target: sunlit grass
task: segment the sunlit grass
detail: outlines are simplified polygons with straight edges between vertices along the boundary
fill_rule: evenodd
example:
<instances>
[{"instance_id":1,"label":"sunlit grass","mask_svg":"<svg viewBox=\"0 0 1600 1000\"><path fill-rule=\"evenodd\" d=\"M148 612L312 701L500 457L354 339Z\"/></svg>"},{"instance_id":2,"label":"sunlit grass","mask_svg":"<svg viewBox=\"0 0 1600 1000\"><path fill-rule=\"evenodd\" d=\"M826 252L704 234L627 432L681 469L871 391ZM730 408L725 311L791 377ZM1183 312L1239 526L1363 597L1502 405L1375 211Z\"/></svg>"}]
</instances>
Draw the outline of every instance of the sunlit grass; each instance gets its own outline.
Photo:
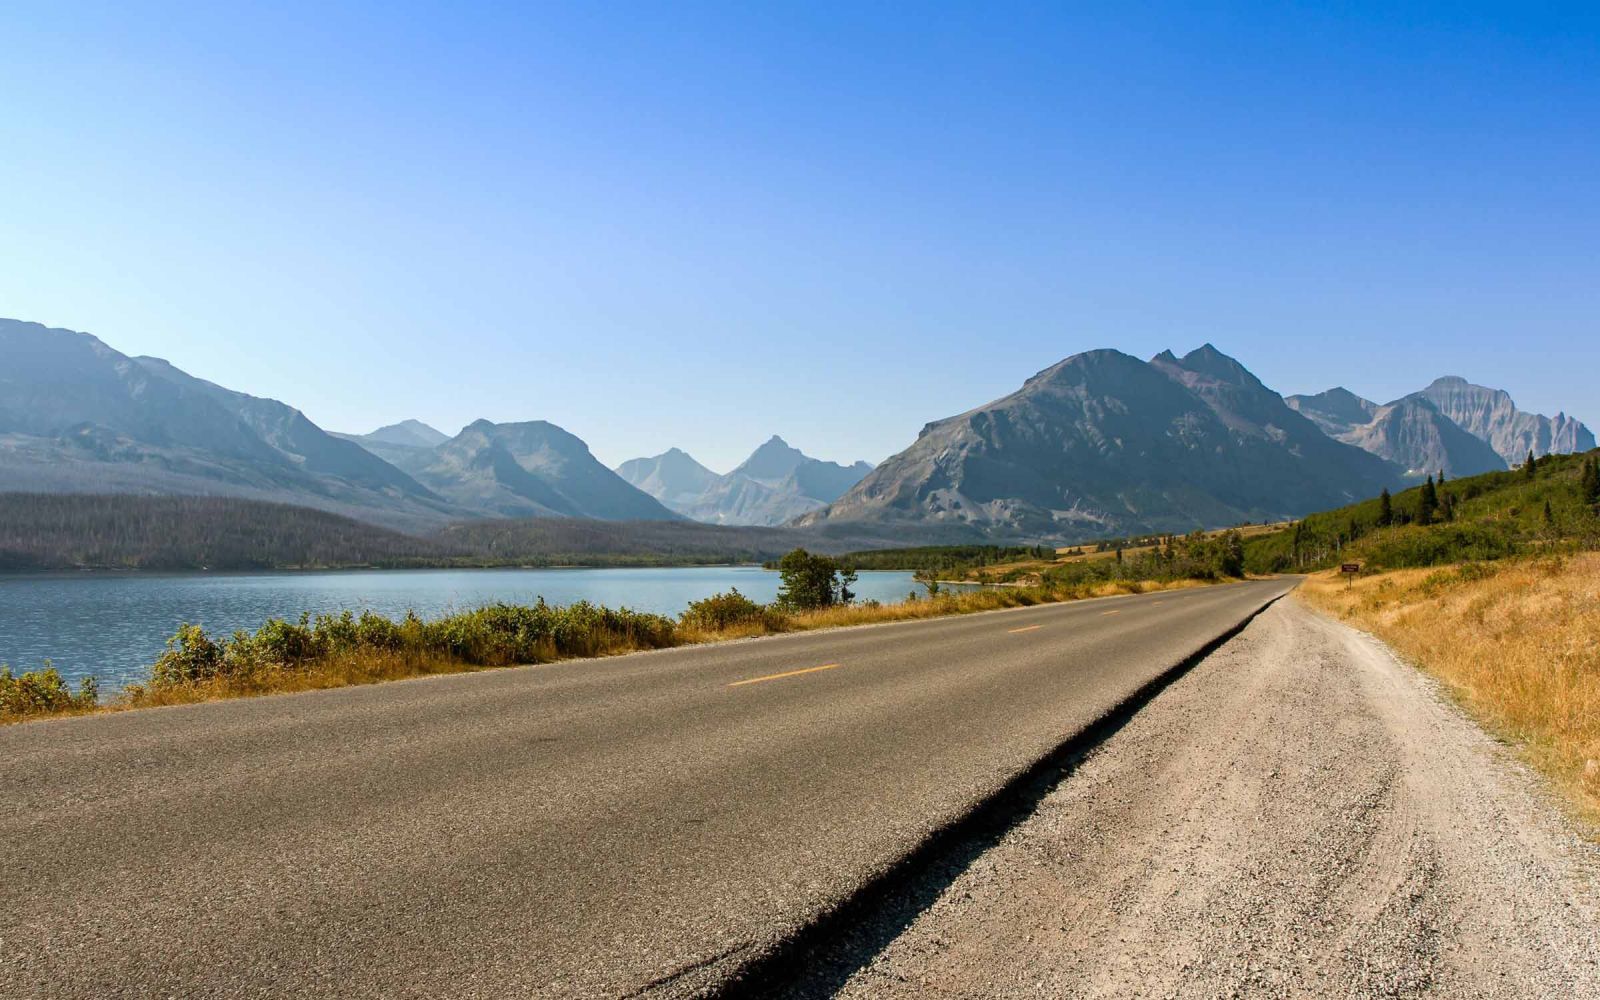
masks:
<instances>
[{"instance_id":1,"label":"sunlit grass","mask_svg":"<svg viewBox=\"0 0 1600 1000\"><path fill-rule=\"evenodd\" d=\"M1514 744L1590 821L1600 821L1600 552L1392 572L1361 579L1349 587L1327 572L1308 580L1300 591L1307 600L1373 632L1442 681L1453 696L1490 730Z\"/></svg>"}]
</instances>

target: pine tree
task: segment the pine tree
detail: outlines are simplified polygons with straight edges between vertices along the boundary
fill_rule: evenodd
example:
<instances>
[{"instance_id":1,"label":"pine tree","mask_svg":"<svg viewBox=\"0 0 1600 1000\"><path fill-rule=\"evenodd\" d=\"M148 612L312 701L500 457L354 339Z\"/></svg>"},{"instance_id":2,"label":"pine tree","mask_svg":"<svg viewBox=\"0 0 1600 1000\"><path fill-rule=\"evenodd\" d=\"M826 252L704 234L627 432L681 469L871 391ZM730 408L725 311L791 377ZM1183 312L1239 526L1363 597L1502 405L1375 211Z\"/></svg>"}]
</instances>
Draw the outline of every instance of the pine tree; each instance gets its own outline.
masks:
<instances>
[{"instance_id":1,"label":"pine tree","mask_svg":"<svg viewBox=\"0 0 1600 1000\"><path fill-rule=\"evenodd\" d=\"M1530 480L1534 479L1536 474L1535 461L1534 453L1530 449L1524 469L1526 478Z\"/></svg>"},{"instance_id":2,"label":"pine tree","mask_svg":"<svg viewBox=\"0 0 1600 1000\"><path fill-rule=\"evenodd\" d=\"M1385 487L1379 496L1380 505L1377 523L1381 526L1388 526L1393 523L1394 518L1391 493Z\"/></svg>"},{"instance_id":3,"label":"pine tree","mask_svg":"<svg viewBox=\"0 0 1600 1000\"><path fill-rule=\"evenodd\" d=\"M1419 492L1417 522L1425 525L1431 523L1438 508L1438 501L1437 492L1433 479L1430 475Z\"/></svg>"},{"instance_id":4,"label":"pine tree","mask_svg":"<svg viewBox=\"0 0 1600 1000\"><path fill-rule=\"evenodd\" d=\"M1543 521L1546 526L1553 526L1555 520L1552 508L1548 498L1544 501L1543 510Z\"/></svg>"},{"instance_id":5,"label":"pine tree","mask_svg":"<svg viewBox=\"0 0 1600 1000\"><path fill-rule=\"evenodd\" d=\"M1585 504L1596 508L1600 513L1600 456L1588 458L1584 465L1581 483L1582 500Z\"/></svg>"}]
</instances>

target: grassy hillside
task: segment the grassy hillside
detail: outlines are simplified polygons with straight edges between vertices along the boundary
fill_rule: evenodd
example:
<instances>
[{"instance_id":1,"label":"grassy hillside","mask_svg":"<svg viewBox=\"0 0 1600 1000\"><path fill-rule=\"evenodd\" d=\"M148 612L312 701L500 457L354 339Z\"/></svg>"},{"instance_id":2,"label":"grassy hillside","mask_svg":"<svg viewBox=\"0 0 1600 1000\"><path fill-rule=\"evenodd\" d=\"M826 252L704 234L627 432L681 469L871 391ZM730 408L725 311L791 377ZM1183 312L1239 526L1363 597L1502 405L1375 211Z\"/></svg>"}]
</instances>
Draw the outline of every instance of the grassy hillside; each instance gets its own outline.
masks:
<instances>
[{"instance_id":1,"label":"grassy hillside","mask_svg":"<svg viewBox=\"0 0 1600 1000\"><path fill-rule=\"evenodd\" d=\"M1523 468L1446 481L1436 487L1437 512L1424 523L1418 516L1426 487L1413 487L1391 497L1389 523L1384 523L1382 499L1377 498L1309 516L1277 530L1246 540L1246 569L1258 573L1320 570L1345 562L1360 562L1369 570L1433 566L1462 561L1492 560L1518 554L1600 548L1600 512L1583 495L1583 466L1600 456L1597 451L1581 455L1548 456L1536 462L1531 474Z\"/></svg>"}]
</instances>

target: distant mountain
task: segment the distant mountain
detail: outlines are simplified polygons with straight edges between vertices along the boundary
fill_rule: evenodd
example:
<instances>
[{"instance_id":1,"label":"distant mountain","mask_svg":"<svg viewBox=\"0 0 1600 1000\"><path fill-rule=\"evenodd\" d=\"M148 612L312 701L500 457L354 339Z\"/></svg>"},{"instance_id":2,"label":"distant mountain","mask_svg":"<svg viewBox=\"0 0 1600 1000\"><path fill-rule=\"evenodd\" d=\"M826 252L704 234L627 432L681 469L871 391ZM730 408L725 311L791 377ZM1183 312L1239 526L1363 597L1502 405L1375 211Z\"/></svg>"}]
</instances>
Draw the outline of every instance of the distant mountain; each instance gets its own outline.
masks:
<instances>
[{"instance_id":1,"label":"distant mountain","mask_svg":"<svg viewBox=\"0 0 1600 1000\"><path fill-rule=\"evenodd\" d=\"M365 435L340 435L347 437L358 437L362 440L375 443L426 448L434 448L448 440L450 436L416 419L407 419L395 424L387 425Z\"/></svg>"},{"instance_id":2,"label":"distant mountain","mask_svg":"<svg viewBox=\"0 0 1600 1000\"><path fill-rule=\"evenodd\" d=\"M351 442L414 477L434 459L433 450L451 438L430 426L415 420L407 420L396 424L386 426L367 434L354 434L334 432L335 436Z\"/></svg>"},{"instance_id":3,"label":"distant mountain","mask_svg":"<svg viewBox=\"0 0 1600 1000\"><path fill-rule=\"evenodd\" d=\"M975 537L1071 540L1132 531L1171 531L1292 516L1369 496L1400 481L1396 469L1381 459L1329 437L1234 360L1207 345L1181 358L1165 351L1147 363L1112 349L1077 354L1029 379L1019 391L971 411L927 425L911 447L890 458L828 508L802 517L796 525L943 526Z\"/></svg>"},{"instance_id":4,"label":"distant mountain","mask_svg":"<svg viewBox=\"0 0 1600 1000\"><path fill-rule=\"evenodd\" d=\"M1541 457L1547 454L1586 451L1597 446L1593 433L1579 421L1562 413L1553 418L1518 410L1508 393L1473 384L1458 376L1447 376L1438 379L1420 392L1451 420L1479 439L1488 443L1509 466L1525 462L1529 451Z\"/></svg>"},{"instance_id":5,"label":"distant mountain","mask_svg":"<svg viewBox=\"0 0 1600 1000\"><path fill-rule=\"evenodd\" d=\"M657 499L670 508L681 512L681 505L691 504L713 487L722 478L676 447L658 456L630 460L617 467L616 472L626 481Z\"/></svg>"},{"instance_id":6,"label":"distant mountain","mask_svg":"<svg viewBox=\"0 0 1600 1000\"><path fill-rule=\"evenodd\" d=\"M1440 412L1431 401L1419 393L1379 406L1340 387L1312 396L1290 396L1284 401L1311 419L1327 434L1392 462L1414 480L1442 471L1453 477L1506 469L1506 463L1484 442L1476 438Z\"/></svg>"},{"instance_id":7,"label":"distant mountain","mask_svg":"<svg viewBox=\"0 0 1600 1000\"><path fill-rule=\"evenodd\" d=\"M480 419L434 449L418 454L414 474L429 487L460 505L508 517L581 517L611 520L673 520L677 515L597 461L583 441L557 426L544 421L498 424Z\"/></svg>"},{"instance_id":8,"label":"distant mountain","mask_svg":"<svg viewBox=\"0 0 1600 1000\"><path fill-rule=\"evenodd\" d=\"M0 491L213 494L299 504L407 529L429 527L467 515L404 473L356 445L327 434L293 408L273 400L247 396L195 378L156 358L128 358L91 335L14 320L0 320Z\"/></svg>"},{"instance_id":9,"label":"distant mountain","mask_svg":"<svg viewBox=\"0 0 1600 1000\"><path fill-rule=\"evenodd\" d=\"M1314 395L1293 395L1285 397L1285 402L1291 407L1310 419L1327 434L1336 437L1348 433L1356 427L1370 423L1376 414L1379 406L1342 387L1336 387Z\"/></svg>"},{"instance_id":10,"label":"distant mountain","mask_svg":"<svg viewBox=\"0 0 1600 1000\"><path fill-rule=\"evenodd\" d=\"M863 461L851 466L810 458L775 434L729 474L719 477L676 448L653 458L631 460L618 467L618 474L674 510L694 520L717 524L760 526L782 525L804 513L826 506L871 471L871 466Z\"/></svg>"}]
</instances>

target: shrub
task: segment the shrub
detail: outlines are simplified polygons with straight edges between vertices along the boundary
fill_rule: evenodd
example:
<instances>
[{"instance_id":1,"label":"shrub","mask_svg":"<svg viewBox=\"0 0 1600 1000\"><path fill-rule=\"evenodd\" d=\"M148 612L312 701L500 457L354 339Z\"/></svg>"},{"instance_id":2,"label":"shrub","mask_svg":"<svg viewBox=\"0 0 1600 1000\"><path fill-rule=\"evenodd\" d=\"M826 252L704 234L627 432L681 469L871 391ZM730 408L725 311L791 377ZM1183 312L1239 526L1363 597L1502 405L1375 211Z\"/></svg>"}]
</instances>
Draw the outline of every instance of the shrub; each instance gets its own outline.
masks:
<instances>
[{"instance_id":1,"label":"shrub","mask_svg":"<svg viewBox=\"0 0 1600 1000\"><path fill-rule=\"evenodd\" d=\"M690 603L687 610L680 616L681 623L687 628L713 632L740 626L779 624L784 618L783 613L752 600L734 588L726 593L721 593Z\"/></svg>"},{"instance_id":2,"label":"shrub","mask_svg":"<svg viewBox=\"0 0 1600 1000\"><path fill-rule=\"evenodd\" d=\"M45 669L14 675L9 667L0 665L0 715L24 716L92 709L98 701L98 683L93 677L83 679L76 694L69 688L57 670L46 661Z\"/></svg>"},{"instance_id":3,"label":"shrub","mask_svg":"<svg viewBox=\"0 0 1600 1000\"><path fill-rule=\"evenodd\" d=\"M175 635L167 640L167 647L151 669L151 684L155 687L173 686L207 680L218 675L223 661L223 649L211 640L199 625L185 624L180 626Z\"/></svg>"}]
</instances>

